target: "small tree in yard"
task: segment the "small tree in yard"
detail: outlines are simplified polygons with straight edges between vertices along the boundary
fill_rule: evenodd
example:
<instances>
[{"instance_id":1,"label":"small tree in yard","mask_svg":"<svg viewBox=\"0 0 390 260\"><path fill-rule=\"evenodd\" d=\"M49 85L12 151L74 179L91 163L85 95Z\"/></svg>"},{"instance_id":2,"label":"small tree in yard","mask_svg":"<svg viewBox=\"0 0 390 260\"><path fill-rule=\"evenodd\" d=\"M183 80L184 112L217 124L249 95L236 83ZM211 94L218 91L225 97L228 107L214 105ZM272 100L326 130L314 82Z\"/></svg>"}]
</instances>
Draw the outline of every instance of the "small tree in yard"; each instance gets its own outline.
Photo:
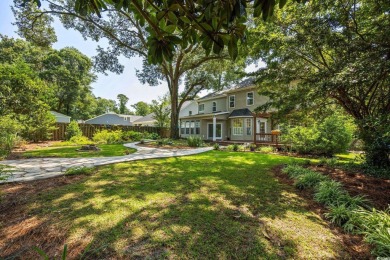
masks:
<instances>
[{"instance_id":1,"label":"small tree in yard","mask_svg":"<svg viewBox=\"0 0 390 260\"><path fill-rule=\"evenodd\" d=\"M65 135L66 140L70 140L72 137L77 136L82 136L82 132L77 122L78 121L71 121L69 125L68 125L66 130Z\"/></svg>"},{"instance_id":2,"label":"small tree in yard","mask_svg":"<svg viewBox=\"0 0 390 260\"><path fill-rule=\"evenodd\" d=\"M157 120L156 121L155 126L160 127L168 127L170 124L170 117L171 111L169 107L170 102L168 96L164 96L158 100L153 100L151 105L150 106L151 110L154 114L153 119Z\"/></svg>"}]
</instances>

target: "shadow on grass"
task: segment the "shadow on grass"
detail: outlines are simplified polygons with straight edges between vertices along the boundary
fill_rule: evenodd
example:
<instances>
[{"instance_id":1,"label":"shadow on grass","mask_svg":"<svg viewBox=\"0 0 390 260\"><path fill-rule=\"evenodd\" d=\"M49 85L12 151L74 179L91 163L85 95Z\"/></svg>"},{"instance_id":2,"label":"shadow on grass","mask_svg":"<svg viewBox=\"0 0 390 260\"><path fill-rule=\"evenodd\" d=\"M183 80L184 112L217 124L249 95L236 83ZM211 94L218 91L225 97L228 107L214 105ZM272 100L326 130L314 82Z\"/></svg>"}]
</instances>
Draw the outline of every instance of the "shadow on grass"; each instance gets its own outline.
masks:
<instances>
[{"instance_id":1,"label":"shadow on grass","mask_svg":"<svg viewBox=\"0 0 390 260\"><path fill-rule=\"evenodd\" d=\"M80 182L53 191L41 197L29 214L47 217L52 227L70 226L66 233L66 240L69 245L69 255L73 258L78 256L88 243L92 244L85 256L90 259L115 257L132 258L163 258L167 257L188 258L273 258L296 257L298 252L296 241L283 237L283 231L269 225L264 219L283 219L290 212L307 216L307 221L316 222L305 208L303 201L292 193L287 187L280 185L269 171L273 166L289 162L291 158L269 155L246 153L209 152L201 155L178 158L142 161L107 166L100 169L98 173ZM60 251L63 244L53 244L44 240L36 242L52 255ZM334 244L332 250L337 255L340 249ZM11 257L18 252L14 252L4 257Z\"/></svg>"}]
</instances>

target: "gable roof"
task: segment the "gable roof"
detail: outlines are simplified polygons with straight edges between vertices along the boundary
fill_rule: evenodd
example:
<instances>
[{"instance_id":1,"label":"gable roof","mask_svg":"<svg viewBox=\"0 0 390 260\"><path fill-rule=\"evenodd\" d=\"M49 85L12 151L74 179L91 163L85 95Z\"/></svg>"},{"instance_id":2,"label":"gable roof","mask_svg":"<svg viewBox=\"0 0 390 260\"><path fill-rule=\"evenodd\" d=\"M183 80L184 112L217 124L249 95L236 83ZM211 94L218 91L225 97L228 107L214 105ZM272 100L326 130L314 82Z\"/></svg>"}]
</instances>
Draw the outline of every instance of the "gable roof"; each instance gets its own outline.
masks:
<instances>
[{"instance_id":1,"label":"gable roof","mask_svg":"<svg viewBox=\"0 0 390 260\"><path fill-rule=\"evenodd\" d=\"M113 112L107 112L109 113L105 113L92 118L85 121L85 122L89 122L91 120L102 117L107 115L111 115L116 116L122 118L126 118L124 117L130 118L129 122L134 122L134 121L139 119L143 117L142 116L128 115L121 114L117 114Z\"/></svg>"},{"instance_id":2,"label":"gable roof","mask_svg":"<svg viewBox=\"0 0 390 260\"><path fill-rule=\"evenodd\" d=\"M61 113L54 111L50 111L50 113L57 117L62 117L71 118L71 117Z\"/></svg>"},{"instance_id":3,"label":"gable roof","mask_svg":"<svg viewBox=\"0 0 390 260\"><path fill-rule=\"evenodd\" d=\"M220 91L216 91L208 94L198 99L198 101L201 101L209 99L223 97L227 96L228 93L233 92L239 91L242 89L248 88L249 87L253 87L254 83L254 81L252 78L248 78L235 85L234 86Z\"/></svg>"},{"instance_id":4,"label":"gable roof","mask_svg":"<svg viewBox=\"0 0 390 260\"><path fill-rule=\"evenodd\" d=\"M229 116L229 118L236 117L251 117L253 116L251 111L247 108L242 108L244 109L236 109L231 112Z\"/></svg>"},{"instance_id":5,"label":"gable roof","mask_svg":"<svg viewBox=\"0 0 390 260\"><path fill-rule=\"evenodd\" d=\"M132 122L136 123L147 122L156 120L152 117L154 117L154 113L151 113L134 121Z\"/></svg>"}]
</instances>

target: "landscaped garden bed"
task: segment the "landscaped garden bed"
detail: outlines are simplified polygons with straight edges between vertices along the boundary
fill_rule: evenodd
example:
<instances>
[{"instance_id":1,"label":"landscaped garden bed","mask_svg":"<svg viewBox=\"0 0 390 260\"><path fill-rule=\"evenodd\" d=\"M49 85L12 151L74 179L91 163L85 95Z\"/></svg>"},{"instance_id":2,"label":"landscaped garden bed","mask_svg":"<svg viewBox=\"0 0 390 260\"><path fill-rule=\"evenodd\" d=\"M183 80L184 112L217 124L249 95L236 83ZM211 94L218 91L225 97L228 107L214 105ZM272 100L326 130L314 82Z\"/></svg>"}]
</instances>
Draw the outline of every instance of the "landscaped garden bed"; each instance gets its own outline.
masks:
<instances>
[{"instance_id":1,"label":"landscaped garden bed","mask_svg":"<svg viewBox=\"0 0 390 260\"><path fill-rule=\"evenodd\" d=\"M369 247L358 238L342 232L328 223L312 205L312 200L306 198L292 186L279 182L271 171L275 166L303 160L289 157L268 154L212 151L195 156L132 162L99 167L93 174L68 176L20 184L3 184L0 205L1 230L0 235L0 257L36 258L39 254L31 248L35 245L53 257L59 256L67 243L69 258L77 258L84 253L85 258L233 258L238 256L244 258L328 258L369 258Z\"/></svg>"}]
</instances>

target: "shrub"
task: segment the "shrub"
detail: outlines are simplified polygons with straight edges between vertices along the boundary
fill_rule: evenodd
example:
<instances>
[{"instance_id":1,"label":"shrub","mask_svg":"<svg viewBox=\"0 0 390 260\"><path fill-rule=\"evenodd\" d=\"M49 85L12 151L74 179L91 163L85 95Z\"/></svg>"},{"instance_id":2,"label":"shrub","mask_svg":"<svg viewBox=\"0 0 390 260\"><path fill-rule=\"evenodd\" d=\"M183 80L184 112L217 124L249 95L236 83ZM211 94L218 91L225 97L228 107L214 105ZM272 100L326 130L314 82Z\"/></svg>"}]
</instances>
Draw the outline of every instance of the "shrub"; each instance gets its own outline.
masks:
<instances>
[{"instance_id":1,"label":"shrub","mask_svg":"<svg viewBox=\"0 0 390 260\"><path fill-rule=\"evenodd\" d=\"M21 137L19 137L20 130L22 127L20 123L16 120L12 118L8 115L9 116L4 116L0 117L0 156L5 155L5 156L9 154L16 145L19 140L21 140Z\"/></svg>"},{"instance_id":2,"label":"shrub","mask_svg":"<svg viewBox=\"0 0 390 260\"><path fill-rule=\"evenodd\" d=\"M337 205L331 205L329 208L329 212L328 212L324 214L327 219L329 219L330 222L339 226L344 226L350 219L352 213L351 212L351 208L347 206L344 204L339 204Z\"/></svg>"},{"instance_id":3,"label":"shrub","mask_svg":"<svg viewBox=\"0 0 390 260\"><path fill-rule=\"evenodd\" d=\"M0 181L8 179L8 178L13 171L11 167L6 165L1 165L0 163Z\"/></svg>"},{"instance_id":4,"label":"shrub","mask_svg":"<svg viewBox=\"0 0 390 260\"><path fill-rule=\"evenodd\" d=\"M87 167L81 166L83 167L72 167L67 169L65 173L65 175L76 175L87 174L91 174L94 170L94 168L92 167Z\"/></svg>"},{"instance_id":5,"label":"shrub","mask_svg":"<svg viewBox=\"0 0 390 260\"><path fill-rule=\"evenodd\" d=\"M232 146L233 151L237 152L238 151L239 151L240 146L237 144L233 144L233 148Z\"/></svg>"},{"instance_id":6,"label":"shrub","mask_svg":"<svg viewBox=\"0 0 390 260\"><path fill-rule=\"evenodd\" d=\"M300 175L299 176L294 184L296 188L300 189L315 188L319 185L320 182L325 180L328 178L327 177L319 173L312 171L308 171L304 174Z\"/></svg>"},{"instance_id":7,"label":"shrub","mask_svg":"<svg viewBox=\"0 0 390 260\"><path fill-rule=\"evenodd\" d=\"M22 137L28 140L31 140L35 142L48 140L52 137L52 132L56 129L55 124L55 117L48 111L43 110L35 113L32 115L25 115L21 116L20 120L23 124Z\"/></svg>"},{"instance_id":8,"label":"shrub","mask_svg":"<svg viewBox=\"0 0 390 260\"><path fill-rule=\"evenodd\" d=\"M386 209L388 210L382 211L376 210L370 211L362 209L353 210L353 214L357 214L354 218L355 223L358 227L360 233L364 235L364 240L369 243L375 246L372 252L373 255L384 257L389 257L390 255L390 208Z\"/></svg>"},{"instance_id":9,"label":"shrub","mask_svg":"<svg viewBox=\"0 0 390 260\"><path fill-rule=\"evenodd\" d=\"M159 134L155 133L147 133L144 135L144 139L149 139L156 140L160 138Z\"/></svg>"},{"instance_id":10,"label":"shrub","mask_svg":"<svg viewBox=\"0 0 390 260\"><path fill-rule=\"evenodd\" d=\"M111 131L105 130L104 130L97 132L93 137L93 141L97 143L103 143L107 144L120 143L122 140L122 132L121 130Z\"/></svg>"},{"instance_id":11,"label":"shrub","mask_svg":"<svg viewBox=\"0 0 390 260\"><path fill-rule=\"evenodd\" d=\"M77 122L78 121L71 121L67 127L65 134L66 141L67 140L69 140L73 137L78 137L82 136L82 132Z\"/></svg>"},{"instance_id":12,"label":"shrub","mask_svg":"<svg viewBox=\"0 0 390 260\"><path fill-rule=\"evenodd\" d=\"M342 187L341 183L336 181L331 180L327 180L319 183L318 187L316 188L316 192L314 196L314 199L318 202L324 204L328 206L340 204L343 200L347 193L342 188Z\"/></svg>"},{"instance_id":13,"label":"shrub","mask_svg":"<svg viewBox=\"0 0 390 260\"><path fill-rule=\"evenodd\" d=\"M282 172L288 174L289 177L294 179L300 177L298 176L303 175L307 173L308 173L309 170L306 169L301 166L295 164L292 164L288 165L282 169Z\"/></svg>"},{"instance_id":14,"label":"shrub","mask_svg":"<svg viewBox=\"0 0 390 260\"><path fill-rule=\"evenodd\" d=\"M203 141L201 137L195 136L190 136L187 138L187 142L188 146L193 147L199 147L203 146Z\"/></svg>"},{"instance_id":15,"label":"shrub","mask_svg":"<svg viewBox=\"0 0 390 260\"><path fill-rule=\"evenodd\" d=\"M270 153L274 152L275 149L271 146L261 146L257 148L257 152L258 151L262 153Z\"/></svg>"},{"instance_id":16,"label":"shrub","mask_svg":"<svg viewBox=\"0 0 390 260\"><path fill-rule=\"evenodd\" d=\"M139 141L143 139L144 135L143 133L134 131L125 131L127 132L123 132L121 138L125 141Z\"/></svg>"},{"instance_id":17,"label":"shrub","mask_svg":"<svg viewBox=\"0 0 390 260\"><path fill-rule=\"evenodd\" d=\"M216 142L213 146L213 149L216 150L220 150L220 145L217 143Z\"/></svg>"},{"instance_id":18,"label":"shrub","mask_svg":"<svg viewBox=\"0 0 390 260\"><path fill-rule=\"evenodd\" d=\"M91 141L91 140L84 136L74 136L70 138L69 142L80 145L85 145L93 143Z\"/></svg>"},{"instance_id":19,"label":"shrub","mask_svg":"<svg viewBox=\"0 0 390 260\"><path fill-rule=\"evenodd\" d=\"M353 128L349 126L348 121L345 117L336 114L326 118L319 124L315 124L311 127L298 126L288 129L285 139L292 144L293 149L300 153L307 154L323 154L328 156L332 156L336 153L345 152L349 146L352 139Z\"/></svg>"},{"instance_id":20,"label":"shrub","mask_svg":"<svg viewBox=\"0 0 390 260\"><path fill-rule=\"evenodd\" d=\"M173 143L171 139L167 138L162 138L164 139L161 139L157 141L157 145L161 146L164 145L172 145Z\"/></svg>"}]
</instances>

